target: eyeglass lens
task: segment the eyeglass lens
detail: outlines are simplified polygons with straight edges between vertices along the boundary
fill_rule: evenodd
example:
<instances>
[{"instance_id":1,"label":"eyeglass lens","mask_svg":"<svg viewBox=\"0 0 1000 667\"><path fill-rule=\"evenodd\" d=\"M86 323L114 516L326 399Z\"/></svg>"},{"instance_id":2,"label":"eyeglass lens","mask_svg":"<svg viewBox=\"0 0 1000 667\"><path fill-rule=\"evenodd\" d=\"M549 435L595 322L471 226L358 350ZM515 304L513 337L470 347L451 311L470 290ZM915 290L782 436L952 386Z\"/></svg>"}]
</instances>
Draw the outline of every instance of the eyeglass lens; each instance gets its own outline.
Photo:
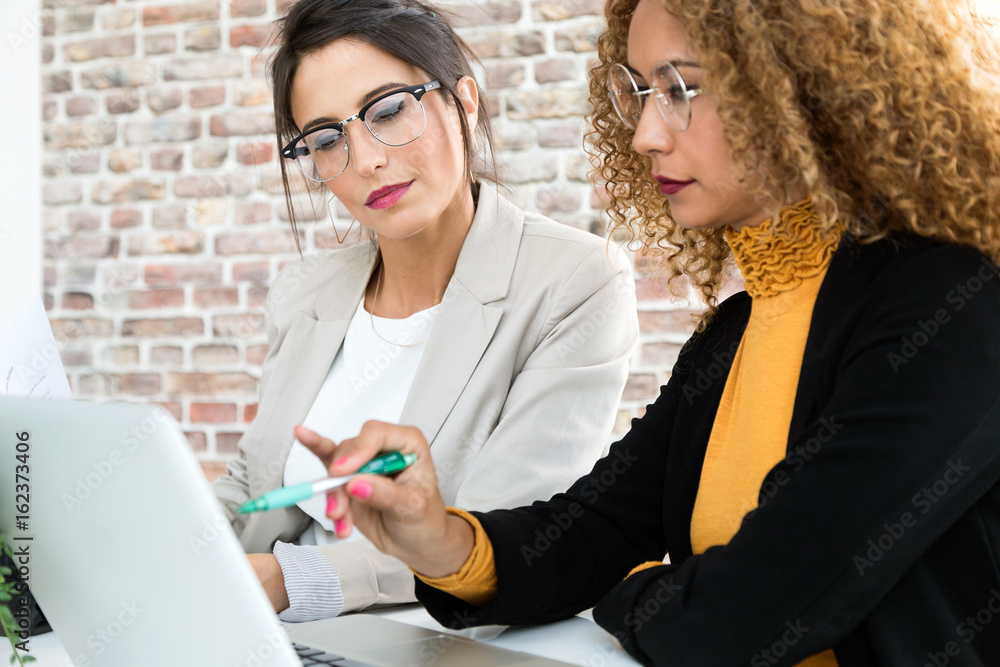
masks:
<instances>
[{"instance_id":1,"label":"eyeglass lens","mask_svg":"<svg viewBox=\"0 0 1000 667\"><path fill-rule=\"evenodd\" d=\"M690 101L686 86L677 70L669 63L661 63L655 68L651 89L641 92L630 71L621 64L614 65L609 73L608 89L613 105L621 120L631 129L635 129L638 125L647 97L652 96L656 98L656 104L663 118L670 126L679 131L687 130L690 120Z\"/></svg>"},{"instance_id":2,"label":"eyeglass lens","mask_svg":"<svg viewBox=\"0 0 1000 667\"><path fill-rule=\"evenodd\" d=\"M373 136L385 145L400 146L408 143L420 136L425 127L426 119L422 105L414 95L408 92L399 92L378 101L366 111L363 121ZM306 151L296 150L296 164L309 179L317 181L327 181L341 174L346 168L349 161L349 148L346 133L332 128L323 128L310 133L300 140Z\"/></svg>"}]
</instances>

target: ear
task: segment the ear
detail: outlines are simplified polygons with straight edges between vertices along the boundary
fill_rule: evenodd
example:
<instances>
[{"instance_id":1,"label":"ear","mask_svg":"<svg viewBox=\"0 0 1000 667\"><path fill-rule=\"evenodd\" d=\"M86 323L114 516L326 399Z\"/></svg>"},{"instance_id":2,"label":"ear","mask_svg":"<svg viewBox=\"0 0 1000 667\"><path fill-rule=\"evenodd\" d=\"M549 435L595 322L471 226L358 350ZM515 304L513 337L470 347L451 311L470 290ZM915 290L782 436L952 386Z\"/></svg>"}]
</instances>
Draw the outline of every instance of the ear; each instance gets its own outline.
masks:
<instances>
[{"instance_id":1,"label":"ear","mask_svg":"<svg viewBox=\"0 0 1000 667\"><path fill-rule=\"evenodd\" d=\"M456 83L456 89L462 108L462 110L465 114L470 131L474 131L478 120L479 100L478 86L473 78L469 76L464 76Z\"/></svg>"}]
</instances>

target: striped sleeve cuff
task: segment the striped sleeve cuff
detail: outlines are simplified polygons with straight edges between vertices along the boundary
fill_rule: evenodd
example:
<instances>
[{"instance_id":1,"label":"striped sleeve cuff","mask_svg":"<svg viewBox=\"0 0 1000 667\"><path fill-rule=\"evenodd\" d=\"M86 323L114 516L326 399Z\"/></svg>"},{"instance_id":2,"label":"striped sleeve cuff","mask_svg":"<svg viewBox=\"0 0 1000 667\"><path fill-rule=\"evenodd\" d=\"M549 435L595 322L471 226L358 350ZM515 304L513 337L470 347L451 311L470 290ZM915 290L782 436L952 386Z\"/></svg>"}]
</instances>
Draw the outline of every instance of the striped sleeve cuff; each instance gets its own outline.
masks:
<instances>
[{"instance_id":1,"label":"striped sleeve cuff","mask_svg":"<svg viewBox=\"0 0 1000 667\"><path fill-rule=\"evenodd\" d=\"M300 546L277 541L274 547L273 552L281 568L290 605L277 616L284 622L305 622L338 616L344 611L344 598L338 574L331 564L315 546Z\"/></svg>"}]
</instances>

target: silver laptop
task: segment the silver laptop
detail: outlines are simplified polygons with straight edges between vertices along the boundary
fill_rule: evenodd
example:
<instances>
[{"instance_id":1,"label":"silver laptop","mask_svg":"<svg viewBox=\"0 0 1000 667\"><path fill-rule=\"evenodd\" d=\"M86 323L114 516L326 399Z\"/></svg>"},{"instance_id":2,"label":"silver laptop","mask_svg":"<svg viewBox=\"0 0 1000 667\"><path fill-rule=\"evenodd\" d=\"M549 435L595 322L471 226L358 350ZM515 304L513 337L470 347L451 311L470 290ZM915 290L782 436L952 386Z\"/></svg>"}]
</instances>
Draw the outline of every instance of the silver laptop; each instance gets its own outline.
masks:
<instances>
[{"instance_id":1,"label":"silver laptop","mask_svg":"<svg viewBox=\"0 0 1000 667\"><path fill-rule=\"evenodd\" d=\"M26 561L28 584L69 656L78 667L206 665L213 667L280 667L318 664L389 667L432 664L438 667L551 666L568 664L364 614L288 626L298 645L294 648L272 609L175 420L158 406L0 397L0 530Z\"/></svg>"}]
</instances>

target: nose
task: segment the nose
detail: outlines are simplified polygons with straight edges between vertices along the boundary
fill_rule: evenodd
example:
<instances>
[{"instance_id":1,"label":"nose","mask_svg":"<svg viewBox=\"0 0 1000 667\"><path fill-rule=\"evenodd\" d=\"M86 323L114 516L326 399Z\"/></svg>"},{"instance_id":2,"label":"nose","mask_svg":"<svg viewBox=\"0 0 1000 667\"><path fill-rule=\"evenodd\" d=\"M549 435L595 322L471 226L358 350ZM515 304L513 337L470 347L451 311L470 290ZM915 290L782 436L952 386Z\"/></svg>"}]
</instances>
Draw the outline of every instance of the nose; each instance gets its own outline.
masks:
<instances>
[{"instance_id":1,"label":"nose","mask_svg":"<svg viewBox=\"0 0 1000 667\"><path fill-rule=\"evenodd\" d=\"M353 131L347 135L350 154L350 160L358 174L362 176L371 176L378 169L385 166L386 160L386 146L372 135L365 124L359 120L353 127L345 128L345 132Z\"/></svg>"},{"instance_id":2,"label":"nose","mask_svg":"<svg viewBox=\"0 0 1000 667\"><path fill-rule=\"evenodd\" d=\"M634 132L632 143L633 148L639 153L646 156L651 156L655 153L668 154L674 150L675 144L674 130L665 121L656 106L656 101L651 99L642 108L638 124Z\"/></svg>"}]
</instances>

